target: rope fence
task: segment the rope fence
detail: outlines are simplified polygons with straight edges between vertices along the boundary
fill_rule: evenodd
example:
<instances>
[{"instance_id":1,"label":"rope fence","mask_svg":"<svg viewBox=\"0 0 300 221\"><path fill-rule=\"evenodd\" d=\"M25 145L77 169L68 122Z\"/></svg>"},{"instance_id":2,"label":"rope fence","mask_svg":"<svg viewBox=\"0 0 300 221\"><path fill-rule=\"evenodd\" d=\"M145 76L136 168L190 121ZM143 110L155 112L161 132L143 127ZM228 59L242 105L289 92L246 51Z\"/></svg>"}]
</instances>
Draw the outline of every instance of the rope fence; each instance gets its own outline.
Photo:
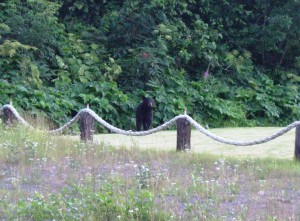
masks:
<instances>
[{"instance_id":1,"label":"rope fence","mask_svg":"<svg viewBox=\"0 0 300 221\"><path fill-rule=\"evenodd\" d=\"M222 143L237 146L248 146L260 144L265 143L274 139L286 133L292 129L296 127L295 152L295 158L300 160L300 121L296 121L288 125L272 135L264 138L251 141L243 141L228 139L218 136L212 133L203 127L192 118L185 113L181 115L176 116L170 120L159 126L155 128L145 131L139 131L125 130L115 127L104 120L92 110L88 107L81 110L68 122L61 127L57 129L48 131L51 134L56 134L61 132L69 127L76 122L80 121L81 138L86 141L87 140L92 140L92 125L94 120L99 123L107 129L115 133L130 136L144 136L156 133L167 128L176 123L177 125L177 150L186 150L190 149L190 135L191 125L197 130L212 139ZM0 113L3 112L4 114L4 124L11 124L13 116L19 122L24 125L33 128L20 115L12 105L13 104L6 104L0 108ZM84 135L85 132L88 135Z\"/></svg>"}]
</instances>

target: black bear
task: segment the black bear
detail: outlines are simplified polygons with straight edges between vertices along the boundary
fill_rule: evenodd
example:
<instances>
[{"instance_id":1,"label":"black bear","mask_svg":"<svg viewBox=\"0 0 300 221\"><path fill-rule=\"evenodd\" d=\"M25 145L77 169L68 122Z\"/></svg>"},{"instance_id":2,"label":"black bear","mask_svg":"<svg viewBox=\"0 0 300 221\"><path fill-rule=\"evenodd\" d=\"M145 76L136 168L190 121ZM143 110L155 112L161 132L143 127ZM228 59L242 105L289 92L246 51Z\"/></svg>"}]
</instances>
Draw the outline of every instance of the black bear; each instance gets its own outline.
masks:
<instances>
[{"instance_id":1,"label":"black bear","mask_svg":"<svg viewBox=\"0 0 300 221\"><path fill-rule=\"evenodd\" d=\"M150 127L152 122L153 116L153 111L154 101L152 98L148 98L144 96L143 95L143 100L138 106L136 112L136 127L137 131L141 131L143 126L143 130L148 130Z\"/></svg>"}]
</instances>

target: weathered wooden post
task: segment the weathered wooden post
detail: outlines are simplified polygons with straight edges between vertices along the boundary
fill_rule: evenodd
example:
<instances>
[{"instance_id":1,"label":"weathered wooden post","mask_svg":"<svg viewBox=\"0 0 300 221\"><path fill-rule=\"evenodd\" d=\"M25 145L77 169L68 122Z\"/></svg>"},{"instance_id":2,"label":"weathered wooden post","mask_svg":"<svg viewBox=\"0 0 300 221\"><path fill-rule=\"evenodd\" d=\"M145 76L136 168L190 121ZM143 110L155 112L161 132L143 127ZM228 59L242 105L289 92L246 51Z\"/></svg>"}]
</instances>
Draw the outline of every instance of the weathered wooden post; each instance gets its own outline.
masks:
<instances>
[{"instance_id":1,"label":"weathered wooden post","mask_svg":"<svg viewBox=\"0 0 300 221\"><path fill-rule=\"evenodd\" d=\"M177 131L177 151L182 151L191 150L190 138L191 136L191 126L188 120L181 118L176 121ZM186 115L186 111L185 109L185 113Z\"/></svg>"},{"instance_id":2,"label":"weathered wooden post","mask_svg":"<svg viewBox=\"0 0 300 221\"><path fill-rule=\"evenodd\" d=\"M294 155L296 160L300 161L300 126L298 126L296 127L295 138L295 151Z\"/></svg>"},{"instance_id":3,"label":"weathered wooden post","mask_svg":"<svg viewBox=\"0 0 300 221\"><path fill-rule=\"evenodd\" d=\"M8 108L4 108L3 110L3 114L4 118L3 116L4 125L7 127L11 126L13 123L14 119L14 115L12 111ZM12 105L12 102L10 102L10 105Z\"/></svg>"},{"instance_id":4,"label":"weathered wooden post","mask_svg":"<svg viewBox=\"0 0 300 221\"><path fill-rule=\"evenodd\" d=\"M81 140L86 142L91 141L93 141L93 129L94 119L89 113L85 112L82 112L80 116L80 136ZM87 105L87 108L89 108L89 105Z\"/></svg>"}]
</instances>

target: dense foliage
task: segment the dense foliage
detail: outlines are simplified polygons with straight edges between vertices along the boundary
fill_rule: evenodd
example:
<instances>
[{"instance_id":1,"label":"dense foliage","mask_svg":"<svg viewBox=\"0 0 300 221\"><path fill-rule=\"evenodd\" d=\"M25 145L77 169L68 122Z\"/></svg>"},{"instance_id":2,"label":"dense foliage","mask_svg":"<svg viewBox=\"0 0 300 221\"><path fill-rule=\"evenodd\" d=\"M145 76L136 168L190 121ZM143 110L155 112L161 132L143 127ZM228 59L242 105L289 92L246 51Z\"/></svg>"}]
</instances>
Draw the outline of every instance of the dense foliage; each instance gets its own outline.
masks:
<instances>
[{"instance_id":1,"label":"dense foliage","mask_svg":"<svg viewBox=\"0 0 300 221\"><path fill-rule=\"evenodd\" d=\"M171 118L187 109L189 115L201 123L210 127L225 126L281 125L300 118L298 85L300 81L299 73L300 69L300 0L281 1L277 0L232 0L185 0L181 1L167 0L133 0L117 1L95 0L58 0L54 1L42 0L7 0L0 3L0 105L13 101L15 106L32 114L42 113L58 124L62 124L75 113L87 104L108 122L125 129L133 128L135 108L143 95L154 96L157 104L154 119L155 126Z\"/></svg>"}]
</instances>

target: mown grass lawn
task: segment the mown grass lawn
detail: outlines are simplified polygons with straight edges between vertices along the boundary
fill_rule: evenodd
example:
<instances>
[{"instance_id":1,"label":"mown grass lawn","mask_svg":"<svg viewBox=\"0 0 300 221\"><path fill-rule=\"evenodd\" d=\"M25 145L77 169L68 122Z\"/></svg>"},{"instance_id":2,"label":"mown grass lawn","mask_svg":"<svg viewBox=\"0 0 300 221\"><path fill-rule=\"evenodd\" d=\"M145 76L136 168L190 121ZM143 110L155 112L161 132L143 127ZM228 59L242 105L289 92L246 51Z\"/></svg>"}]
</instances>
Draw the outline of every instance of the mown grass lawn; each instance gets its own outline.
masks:
<instances>
[{"instance_id":1,"label":"mown grass lawn","mask_svg":"<svg viewBox=\"0 0 300 221\"><path fill-rule=\"evenodd\" d=\"M193 152L202 153L207 153L219 156L221 155L226 156L239 157L273 157L283 159L293 159L294 155L295 141L295 128L285 134L273 140L263 144L241 147L229 145L221 143L210 138L196 130L192 130L191 137L191 147ZM150 135L139 137L132 137L116 134L105 134L95 135L94 138L95 142L103 142L103 143L118 147L126 147L128 148L136 146L143 149L170 150L176 150L176 142L177 136L176 131L164 131ZM273 127L254 127L252 128L227 128L209 129L209 131L223 138L244 141L251 141L267 137L277 132L283 128Z\"/></svg>"},{"instance_id":2,"label":"mown grass lawn","mask_svg":"<svg viewBox=\"0 0 300 221\"><path fill-rule=\"evenodd\" d=\"M300 220L300 163L293 160L293 145L294 135L293 131L267 144L250 147L235 147L217 143L195 131L192 132L192 152L176 152L176 131L166 131L150 136L135 138L112 134L95 135L95 143L80 143L78 137L62 136L51 136L44 132L30 130L22 128L8 130L0 129L0 220L142 220L291 220L296 221ZM245 140L257 139L276 132L278 128L229 128L210 130L220 136Z\"/></svg>"}]
</instances>

